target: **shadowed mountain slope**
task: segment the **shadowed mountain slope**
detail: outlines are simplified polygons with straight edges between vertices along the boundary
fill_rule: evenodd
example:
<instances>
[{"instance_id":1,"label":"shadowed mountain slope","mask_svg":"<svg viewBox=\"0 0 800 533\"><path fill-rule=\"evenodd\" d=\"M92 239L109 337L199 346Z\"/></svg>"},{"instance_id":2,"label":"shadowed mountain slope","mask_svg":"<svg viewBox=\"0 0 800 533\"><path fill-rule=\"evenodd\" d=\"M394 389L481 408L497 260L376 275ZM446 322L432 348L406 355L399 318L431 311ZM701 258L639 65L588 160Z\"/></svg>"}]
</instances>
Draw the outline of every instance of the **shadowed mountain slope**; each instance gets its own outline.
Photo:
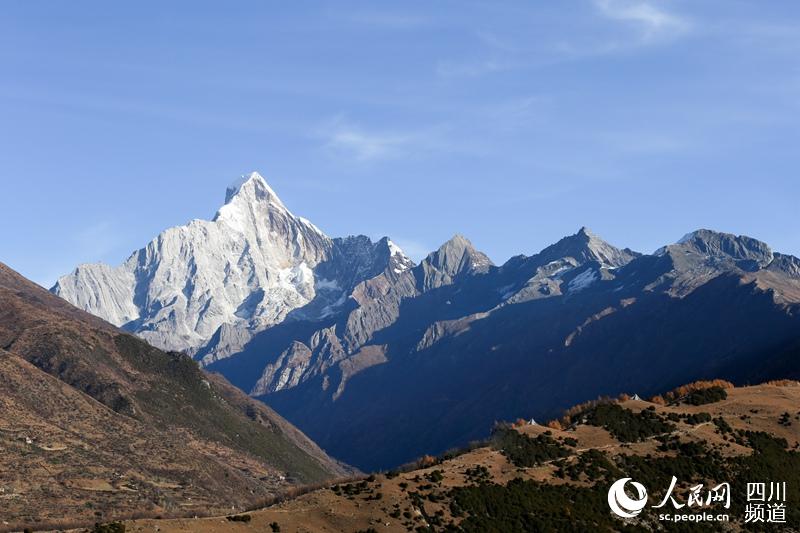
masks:
<instances>
[{"instance_id":1,"label":"shadowed mountain slope","mask_svg":"<svg viewBox=\"0 0 800 533\"><path fill-rule=\"evenodd\" d=\"M330 450L366 469L385 468L483 437L494 420L526 416L547 417L570 404L631 389L647 394L696 379L721 377L740 383L799 376L800 311L795 257L777 255L756 240L703 231L654 255L625 254L624 264L607 262L614 254L585 256L562 242L530 258L514 258L506 264L401 301L394 323L374 333L367 346L380 346L387 356L380 362L347 377L345 390L334 396L329 391L342 377L335 369L304 383L260 396ZM234 369L239 356L227 360L222 371L247 390ZM243 362L265 356L264 349L240 355Z\"/></svg>"}]
</instances>

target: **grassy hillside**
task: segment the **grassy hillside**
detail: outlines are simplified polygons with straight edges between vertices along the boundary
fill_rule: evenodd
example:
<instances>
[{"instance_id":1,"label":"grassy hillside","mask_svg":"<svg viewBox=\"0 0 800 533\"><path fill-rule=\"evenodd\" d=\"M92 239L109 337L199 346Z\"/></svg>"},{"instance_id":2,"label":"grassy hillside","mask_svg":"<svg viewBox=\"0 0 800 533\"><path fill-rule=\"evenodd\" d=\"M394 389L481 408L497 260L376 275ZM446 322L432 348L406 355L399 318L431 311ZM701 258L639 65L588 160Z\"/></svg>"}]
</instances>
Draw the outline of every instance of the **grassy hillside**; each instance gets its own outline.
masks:
<instances>
[{"instance_id":1,"label":"grassy hillside","mask_svg":"<svg viewBox=\"0 0 800 533\"><path fill-rule=\"evenodd\" d=\"M4 459L0 463L0 530L95 521L139 515L178 516L240 509L266 501L298 486L347 475L351 470L328 457L320 448L268 407L247 397L218 375L206 374L186 355L159 351L138 339L76 309L0 264L0 453Z\"/></svg>"},{"instance_id":2,"label":"grassy hillside","mask_svg":"<svg viewBox=\"0 0 800 533\"><path fill-rule=\"evenodd\" d=\"M738 388L711 382L683 388L647 401L622 398L588 403L568 411L564 417L545 426L520 424L498 426L491 440L474 448L438 458L426 457L404 471L383 473L347 483L336 484L268 508L247 513L235 523L222 519L128 522L131 531L193 532L254 531L446 532L613 531L714 531L741 530L747 482L785 481L788 487L800 487L800 383L786 382ZM649 488L649 506L660 503L674 474L679 479L675 497L685 504L690 486L701 484L708 488L721 482L731 483L731 506L728 524L676 524L657 520L658 510L647 508L635 519L622 520L611 513L605 497L614 480L629 476ZM800 524L800 494L788 489L786 524ZM765 530L786 531L784 525Z\"/></svg>"}]
</instances>

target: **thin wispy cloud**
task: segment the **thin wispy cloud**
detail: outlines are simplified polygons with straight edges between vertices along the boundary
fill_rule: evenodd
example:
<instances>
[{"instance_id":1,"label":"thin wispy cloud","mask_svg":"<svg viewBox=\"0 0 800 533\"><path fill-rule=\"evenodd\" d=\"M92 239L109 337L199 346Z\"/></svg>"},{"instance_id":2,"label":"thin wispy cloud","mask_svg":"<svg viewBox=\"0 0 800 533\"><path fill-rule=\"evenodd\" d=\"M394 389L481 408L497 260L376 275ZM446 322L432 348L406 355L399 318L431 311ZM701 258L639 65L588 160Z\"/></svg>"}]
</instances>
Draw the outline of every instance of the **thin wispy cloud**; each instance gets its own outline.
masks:
<instances>
[{"instance_id":1,"label":"thin wispy cloud","mask_svg":"<svg viewBox=\"0 0 800 533\"><path fill-rule=\"evenodd\" d=\"M429 26L433 23L430 18L403 13L386 11L363 11L341 16L350 22L374 28L402 30L416 29Z\"/></svg>"},{"instance_id":2,"label":"thin wispy cloud","mask_svg":"<svg viewBox=\"0 0 800 533\"><path fill-rule=\"evenodd\" d=\"M323 149L332 154L361 163L366 163L400 158L407 160L430 156L435 153L461 154L466 153L479 153L481 148L457 135L452 124L445 123L411 125L404 129L387 130L365 125L361 123L352 121L340 115L324 123L317 129L316 136L323 140Z\"/></svg>"},{"instance_id":3,"label":"thin wispy cloud","mask_svg":"<svg viewBox=\"0 0 800 533\"><path fill-rule=\"evenodd\" d=\"M504 100L486 107L484 112L488 119L503 120L509 119L513 120L520 119L529 120L531 116L536 112L546 108L551 104L553 98L548 95L540 95L530 95Z\"/></svg>"},{"instance_id":4,"label":"thin wispy cloud","mask_svg":"<svg viewBox=\"0 0 800 533\"><path fill-rule=\"evenodd\" d=\"M0 87L0 97L8 100L54 108L61 112L77 114L84 117L89 115L102 116L110 115L134 117L141 120L144 116L148 121L161 120L200 127L217 128L249 132L262 133L266 131L287 131L292 127L292 123L279 124L256 120L244 113L237 114L200 110L184 104L171 102L168 104L158 103L134 96L108 97L104 94L62 89L57 93L48 93L44 91L24 90L10 83Z\"/></svg>"},{"instance_id":5,"label":"thin wispy cloud","mask_svg":"<svg viewBox=\"0 0 800 533\"><path fill-rule=\"evenodd\" d=\"M617 206L625 213L640 192L645 204L660 183L708 180L702 191L751 187L754 175L771 177L785 191L797 189L790 173L800 158L791 141L797 137L800 84L798 64L800 12L785 1L766 9L757 2L665 0L579 0L575 2L431 2L415 4L345 2L310 12L292 2L277 10L265 5L242 11L197 10L172 33L161 32L160 17L106 17L100 32L93 17L75 17L69 29L56 17L43 18L34 10L18 10L4 27L19 49L3 57L9 66L0 73L0 111L13 127L0 132L0 141L13 148L0 156L4 176L24 175L36 160L39 175L61 176L128 193L132 183L156 183L137 174L163 176L165 184L179 179L208 180L204 187L178 208L161 195L152 196L154 221L148 226L123 224L125 213L74 212L75 224L57 236L66 259L54 270L61 275L80 261L104 259L119 263L119 255L145 243L158 230L175 222L176 210L186 219L219 207L213 181L251 167L287 175L286 198L313 221L335 220L339 227L359 229L359 212L340 209L344 181L376 176L375 191L393 190L399 182L428 191L415 207L443 217L438 196L459 192L459 200L471 206L471 182L484 185L480 206L515 201L520 209L495 208L508 218L485 223L507 236L507 221L527 225L564 216L561 202L585 197L587 205ZM82 199L55 194L43 200L53 217L45 217L11 201L0 215L0 239L10 251L4 259L40 280L51 281L53 219L63 220L63 205ZM427 239L424 253L437 245L423 217L411 218L388 234ZM775 222L792 208L759 210L744 201L734 207ZM474 208L453 210L452 223L467 234L474 224ZM519 251L512 238L497 238L498 255ZM31 187L3 183L8 197L19 197ZM92 227L99 219L117 220L117 228ZM152 172L143 169L135 153L146 153ZM787 202L798 194L780 194L772 202ZM119 246L109 251L108 233L114 233ZM91 164L81 164L82 153L93 154ZM105 39L111 30L125 39ZM236 27L236 39L224 38ZM74 15L67 6L55 10Z\"/></svg>"},{"instance_id":6,"label":"thin wispy cloud","mask_svg":"<svg viewBox=\"0 0 800 533\"><path fill-rule=\"evenodd\" d=\"M361 126L348 121L339 116L320 127L319 133L325 140L325 148L331 152L346 156L361 162L371 161L396 157L402 154L406 146L411 142L412 136L408 134L368 131Z\"/></svg>"},{"instance_id":7,"label":"thin wispy cloud","mask_svg":"<svg viewBox=\"0 0 800 533\"><path fill-rule=\"evenodd\" d=\"M645 40L673 36L683 33L689 29L690 25L688 20L676 14L669 12L663 7L652 2L637 0L594 0L594 4L601 14L608 18L630 24L637 28Z\"/></svg>"},{"instance_id":8,"label":"thin wispy cloud","mask_svg":"<svg viewBox=\"0 0 800 533\"><path fill-rule=\"evenodd\" d=\"M477 39L490 48L507 52L519 52L519 47L509 40L500 36L493 32L483 30L476 32Z\"/></svg>"},{"instance_id":9,"label":"thin wispy cloud","mask_svg":"<svg viewBox=\"0 0 800 533\"><path fill-rule=\"evenodd\" d=\"M670 41L683 35L693 28L692 21L687 17L667 9L666 4L648 0L591 0L585 6L585 12L573 19L563 18L552 19L531 17L526 24L540 28L535 32L512 31L505 34L482 29L473 34L476 46L471 57L460 59L444 59L436 62L435 71L439 78L475 78L550 66L567 61L603 56L627 51L641 47ZM566 24L573 31L552 33L547 31L548 23L553 25Z\"/></svg>"},{"instance_id":10,"label":"thin wispy cloud","mask_svg":"<svg viewBox=\"0 0 800 533\"><path fill-rule=\"evenodd\" d=\"M631 131L606 131L593 133L599 145L606 145L612 153L624 155L674 155L698 148L701 142L696 136L689 136L684 132L665 132L646 130ZM679 138L679 134L684 135Z\"/></svg>"},{"instance_id":11,"label":"thin wispy cloud","mask_svg":"<svg viewBox=\"0 0 800 533\"><path fill-rule=\"evenodd\" d=\"M440 61L436 66L436 75L442 78L473 77L478 77L515 68L516 64L509 61L493 59L479 59L472 61Z\"/></svg>"}]
</instances>

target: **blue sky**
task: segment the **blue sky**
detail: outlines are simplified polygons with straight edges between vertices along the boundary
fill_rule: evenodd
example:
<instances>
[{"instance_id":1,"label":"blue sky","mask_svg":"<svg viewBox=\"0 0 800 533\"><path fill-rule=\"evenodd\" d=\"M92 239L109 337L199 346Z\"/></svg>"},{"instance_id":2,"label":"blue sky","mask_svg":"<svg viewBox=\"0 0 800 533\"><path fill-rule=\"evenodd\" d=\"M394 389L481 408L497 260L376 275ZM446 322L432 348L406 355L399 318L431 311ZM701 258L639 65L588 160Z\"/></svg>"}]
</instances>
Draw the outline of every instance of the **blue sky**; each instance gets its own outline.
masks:
<instances>
[{"instance_id":1,"label":"blue sky","mask_svg":"<svg viewBox=\"0 0 800 533\"><path fill-rule=\"evenodd\" d=\"M648 252L700 226L752 235L787 253L800 254L797 214L800 195L800 2L608 0L474 2L461 0L405 2L131 2L2 2L0 15L0 260L45 286L83 261L118 263L165 228L212 215L223 201L226 185L242 173L259 170L293 212L311 219L331 236L360 233L390 236L417 258L459 231L499 263L518 253L530 254L585 224L612 243Z\"/></svg>"}]
</instances>

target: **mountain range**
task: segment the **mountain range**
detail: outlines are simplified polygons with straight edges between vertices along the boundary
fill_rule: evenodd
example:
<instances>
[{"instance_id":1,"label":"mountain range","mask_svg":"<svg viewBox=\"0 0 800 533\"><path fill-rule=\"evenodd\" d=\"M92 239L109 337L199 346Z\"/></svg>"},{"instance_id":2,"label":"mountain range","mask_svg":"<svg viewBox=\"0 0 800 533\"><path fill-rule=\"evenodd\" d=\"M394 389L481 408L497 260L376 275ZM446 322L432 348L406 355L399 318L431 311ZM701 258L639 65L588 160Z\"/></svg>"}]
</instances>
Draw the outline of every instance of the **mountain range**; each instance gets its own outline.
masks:
<instances>
[{"instance_id":1,"label":"mountain range","mask_svg":"<svg viewBox=\"0 0 800 533\"><path fill-rule=\"evenodd\" d=\"M184 351L244 391L270 405L334 456L366 470L392 467L426 453L437 453L485 436L494 422L524 416L551 417L567 406L605 394L625 392L653 394L696 379L721 377L741 383L800 376L800 261L752 238L698 229L649 255L615 247L585 228L530 256L519 255L498 266L458 234L416 265L388 237L375 242L364 236L330 238L308 221L293 215L259 174L253 173L228 189L225 202L212 221L195 220L184 226L168 229L116 268L102 264L82 265L56 282L53 293L163 349Z\"/></svg>"}]
</instances>

